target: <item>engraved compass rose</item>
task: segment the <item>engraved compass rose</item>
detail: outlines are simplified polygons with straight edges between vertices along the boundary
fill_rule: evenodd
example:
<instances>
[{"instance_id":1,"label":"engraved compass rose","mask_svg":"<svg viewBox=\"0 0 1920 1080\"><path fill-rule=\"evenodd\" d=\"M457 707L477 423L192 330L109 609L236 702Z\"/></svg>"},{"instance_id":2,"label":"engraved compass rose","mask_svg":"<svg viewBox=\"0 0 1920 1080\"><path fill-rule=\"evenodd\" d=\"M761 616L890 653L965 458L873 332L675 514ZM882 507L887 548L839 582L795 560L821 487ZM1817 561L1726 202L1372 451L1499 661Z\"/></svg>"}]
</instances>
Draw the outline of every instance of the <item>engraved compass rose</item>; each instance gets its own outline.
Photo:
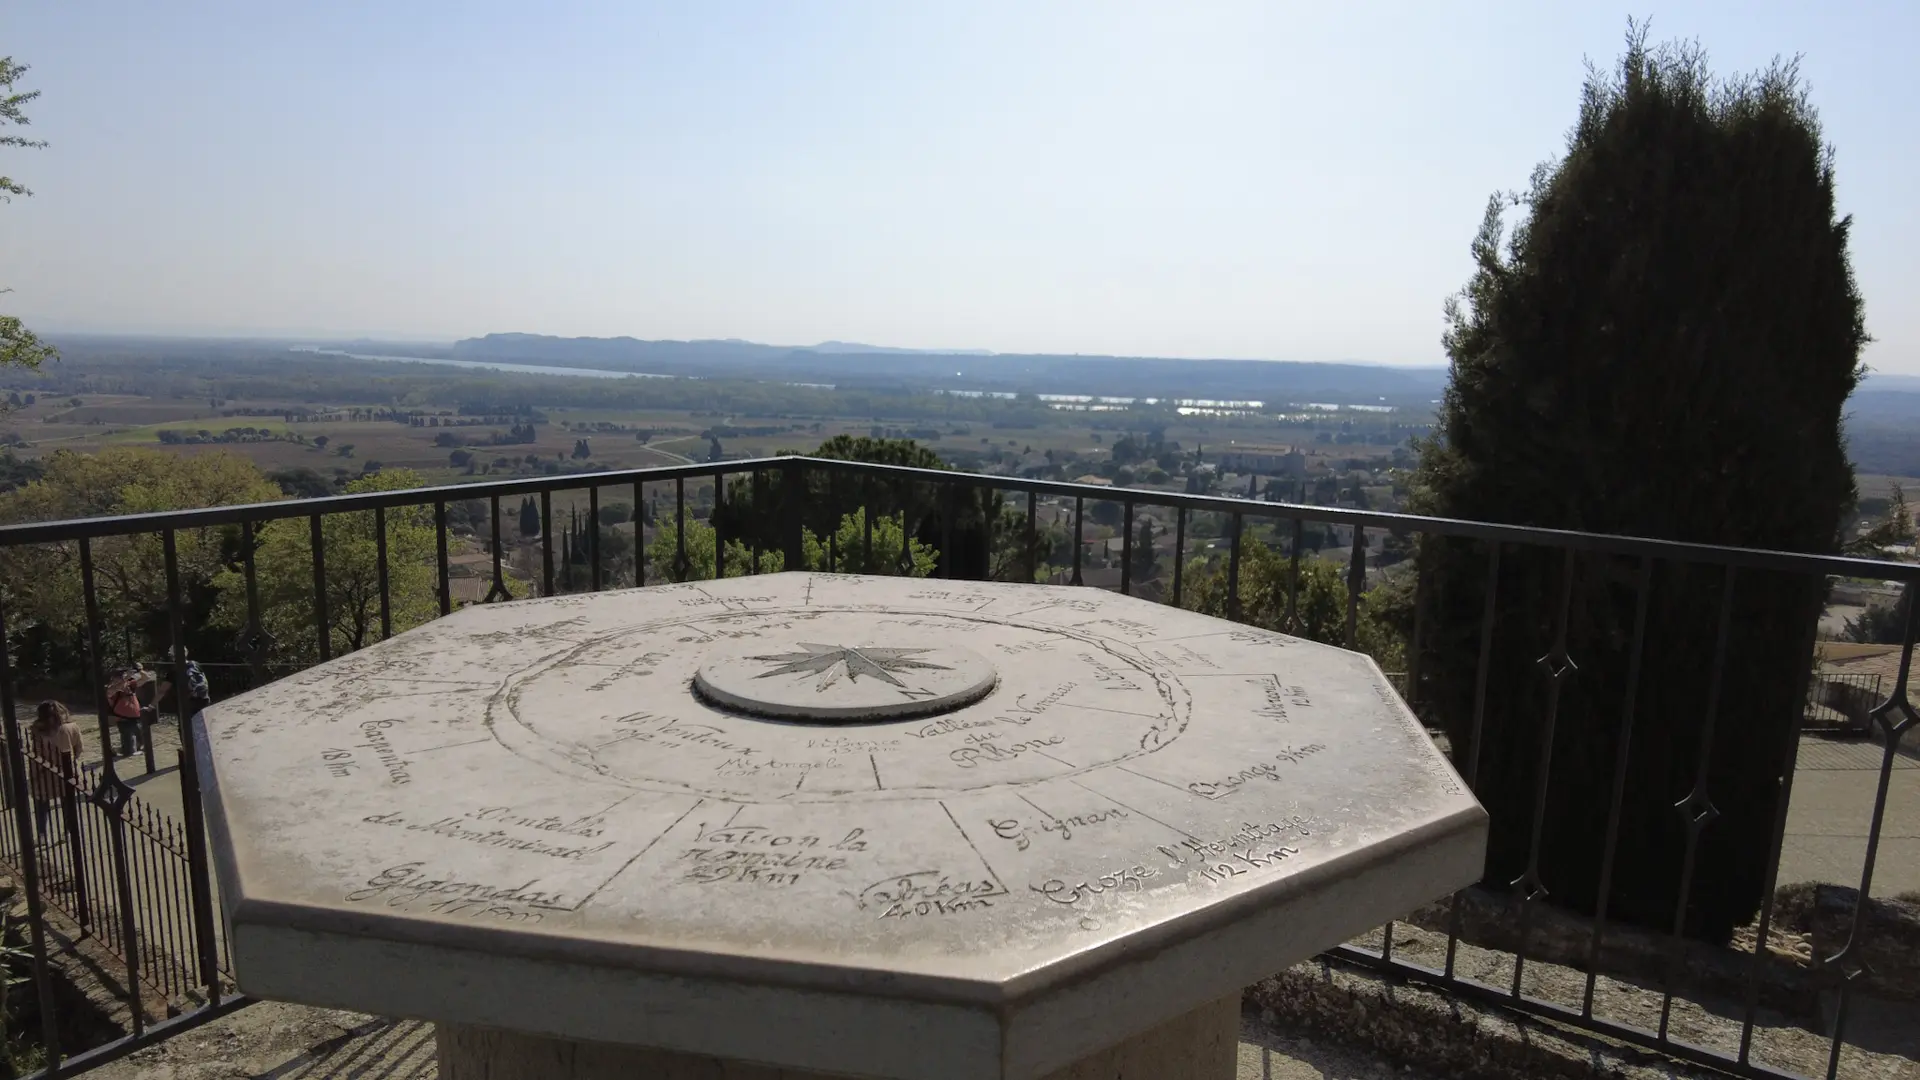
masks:
<instances>
[{"instance_id":1,"label":"engraved compass rose","mask_svg":"<svg viewBox=\"0 0 1920 1080\"><path fill-rule=\"evenodd\" d=\"M926 648L852 647L800 642L801 651L748 657L747 659L779 665L756 676L761 679L782 675L819 678L815 691L824 691L838 682L843 673L854 684L863 676L885 682L903 690L910 690L894 673L916 670L952 670L948 666L915 659L917 655L932 651Z\"/></svg>"}]
</instances>

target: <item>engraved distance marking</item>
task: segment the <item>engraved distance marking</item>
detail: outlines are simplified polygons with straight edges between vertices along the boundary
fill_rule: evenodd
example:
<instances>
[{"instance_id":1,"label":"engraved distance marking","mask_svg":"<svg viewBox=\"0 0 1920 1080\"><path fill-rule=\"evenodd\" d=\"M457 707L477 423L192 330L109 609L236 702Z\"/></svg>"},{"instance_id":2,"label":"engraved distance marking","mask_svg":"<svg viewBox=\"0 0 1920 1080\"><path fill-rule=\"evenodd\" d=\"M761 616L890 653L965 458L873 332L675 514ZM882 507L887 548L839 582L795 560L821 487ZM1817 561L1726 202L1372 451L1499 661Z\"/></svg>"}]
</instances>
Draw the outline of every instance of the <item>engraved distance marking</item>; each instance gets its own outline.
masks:
<instances>
[{"instance_id":1,"label":"engraved distance marking","mask_svg":"<svg viewBox=\"0 0 1920 1080\"><path fill-rule=\"evenodd\" d=\"M1278 782L1281 772L1276 762L1283 764L1295 764L1326 749L1325 744L1313 743L1300 747L1284 747L1274 755L1274 761L1261 761L1247 766L1230 775L1215 781L1198 781L1187 784L1187 790L1192 794L1209 799L1226 798L1252 779L1264 779Z\"/></svg>"},{"instance_id":2,"label":"engraved distance marking","mask_svg":"<svg viewBox=\"0 0 1920 1080\"><path fill-rule=\"evenodd\" d=\"M1006 896L1004 888L990 878L974 878L939 870L925 870L890 876L855 892L842 892L855 901L860 910L875 913L878 919L902 919L953 914L992 907L992 900Z\"/></svg>"}]
</instances>

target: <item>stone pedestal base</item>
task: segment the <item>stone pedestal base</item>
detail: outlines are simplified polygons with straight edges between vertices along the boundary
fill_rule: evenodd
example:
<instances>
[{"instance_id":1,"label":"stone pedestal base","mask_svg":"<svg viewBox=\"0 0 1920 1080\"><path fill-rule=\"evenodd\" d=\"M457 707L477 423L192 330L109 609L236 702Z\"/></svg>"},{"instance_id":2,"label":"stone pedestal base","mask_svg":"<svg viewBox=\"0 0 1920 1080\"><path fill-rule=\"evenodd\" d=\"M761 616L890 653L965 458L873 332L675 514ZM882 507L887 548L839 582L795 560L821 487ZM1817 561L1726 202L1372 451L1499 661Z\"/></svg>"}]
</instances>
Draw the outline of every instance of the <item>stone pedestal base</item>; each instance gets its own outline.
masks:
<instances>
[{"instance_id":1,"label":"stone pedestal base","mask_svg":"<svg viewBox=\"0 0 1920 1080\"><path fill-rule=\"evenodd\" d=\"M440 1080L830 1080L841 1080L842 1074L829 1074L761 1065L722 1058L642 1047L572 1041L442 1022L436 1026ZM1049 1074L1044 1080L1231 1080L1236 1074L1240 1000L1238 993L1211 1003Z\"/></svg>"}]
</instances>

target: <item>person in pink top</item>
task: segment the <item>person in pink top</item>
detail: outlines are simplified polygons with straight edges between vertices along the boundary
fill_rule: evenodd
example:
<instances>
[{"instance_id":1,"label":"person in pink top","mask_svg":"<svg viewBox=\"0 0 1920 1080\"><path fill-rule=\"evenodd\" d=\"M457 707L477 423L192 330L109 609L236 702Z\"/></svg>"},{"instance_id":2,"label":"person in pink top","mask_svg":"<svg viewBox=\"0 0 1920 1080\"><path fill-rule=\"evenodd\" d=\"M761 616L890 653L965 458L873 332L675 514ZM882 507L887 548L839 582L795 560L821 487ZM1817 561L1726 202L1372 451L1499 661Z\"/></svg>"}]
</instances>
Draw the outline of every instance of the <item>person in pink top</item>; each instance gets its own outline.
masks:
<instances>
[{"instance_id":1,"label":"person in pink top","mask_svg":"<svg viewBox=\"0 0 1920 1080\"><path fill-rule=\"evenodd\" d=\"M108 704L119 734L119 757L131 756L139 747L145 736L140 690L154 680L152 674L137 668L127 668L115 673L107 686Z\"/></svg>"}]
</instances>

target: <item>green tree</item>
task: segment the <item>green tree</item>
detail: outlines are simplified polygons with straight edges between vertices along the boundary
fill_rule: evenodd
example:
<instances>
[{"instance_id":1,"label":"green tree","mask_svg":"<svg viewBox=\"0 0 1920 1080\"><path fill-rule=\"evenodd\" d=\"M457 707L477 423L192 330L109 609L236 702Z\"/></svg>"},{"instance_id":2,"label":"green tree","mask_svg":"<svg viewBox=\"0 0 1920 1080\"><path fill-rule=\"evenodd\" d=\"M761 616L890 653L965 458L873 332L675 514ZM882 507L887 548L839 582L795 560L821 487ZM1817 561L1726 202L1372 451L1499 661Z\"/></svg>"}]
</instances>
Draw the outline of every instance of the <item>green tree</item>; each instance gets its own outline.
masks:
<instances>
[{"instance_id":1,"label":"green tree","mask_svg":"<svg viewBox=\"0 0 1920 1080\"><path fill-rule=\"evenodd\" d=\"M716 532L707 522L686 516L683 509L686 563L683 571L676 571L679 549L678 533L672 522L663 523L646 549L649 580L709 580L715 578ZM784 554L777 551L763 551L756 565L749 547L737 540L729 540L726 545L726 577L744 576L757 566L758 572L767 573L784 569Z\"/></svg>"},{"instance_id":2,"label":"green tree","mask_svg":"<svg viewBox=\"0 0 1920 1080\"><path fill-rule=\"evenodd\" d=\"M1892 605L1878 604L1870 605L1857 617L1845 620L1845 632L1848 640L1858 643L1877 644L1903 644L1911 593L1903 588L1898 600Z\"/></svg>"},{"instance_id":3,"label":"green tree","mask_svg":"<svg viewBox=\"0 0 1920 1080\"><path fill-rule=\"evenodd\" d=\"M869 558L864 508L844 517L833 531L831 541L808 530L802 540L803 569L826 572L830 565L840 573L901 574L904 550L911 567L904 576L927 577L935 571L938 552L908 535L898 517L875 517ZM706 580L714 578L716 533L708 523L687 517L685 523L686 580ZM787 568L784 551L762 550L756 563L748 543L730 538L726 543L725 577L779 572ZM680 542L673 524L664 522L647 548L649 581L673 580Z\"/></svg>"},{"instance_id":4,"label":"green tree","mask_svg":"<svg viewBox=\"0 0 1920 1080\"><path fill-rule=\"evenodd\" d=\"M114 447L93 455L61 450L43 459L41 477L0 497L0 521L25 522L130 514L280 500L282 492L247 460L224 452L185 457L146 448ZM143 648L152 649L166 641L168 596L163 540L156 534L99 538L91 543L96 598L105 636L119 639L125 630L141 635ZM10 620L15 627L38 624L57 640L76 646L84 639L86 609L77 541L10 548L0 554L0 588L5 590ZM235 529L186 529L176 533L176 558L184 601L212 580L222 566L223 552Z\"/></svg>"},{"instance_id":5,"label":"green tree","mask_svg":"<svg viewBox=\"0 0 1920 1080\"><path fill-rule=\"evenodd\" d=\"M988 578L997 581L1028 581L1027 565L1035 567L1031 580L1044 581L1047 577L1049 564L1055 553L1069 544L1067 531L1061 527L1036 520L1034 532L1030 540L1027 531L1027 519L1023 508L1003 506L993 518L992 561Z\"/></svg>"},{"instance_id":6,"label":"green tree","mask_svg":"<svg viewBox=\"0 0 1920 1080\"><path fill-rule=\"evenodd\" d=\"M1893 483L1885 509L1879 520L1846 543L1844 550L1849 554L1867 557L1886 558L1892 557L1894 548L1912 545L1915 539L1914 515L1900 484Z\"/></svg>"},{"instance_id":7,"label":"green tree","mask_svg":"<svg viewBox=\"0 0 1920 1080\"><path fill-rule=\"evenodd\" d=\"M899 516L875 518L870 550L866 536L866 510L861 508L843 518L834 532L831 550L826 541L809 532L806 536L804 549L807 569L825 571L831 562L836 572L884 575L901 575L904 548L911 568L904 576L929 577L937 566L937 551L907 534Z\"/></svg>"},{"instance_id":8,"label":"green tree","mask_svg":"<svg viewBox=\"0 0 1920 1080\"><path fill-rule=\"evenodd\" d=\"M1445 517L1805 552L1833 552L1855 490L1839 427L1867 337L1848 253L1849 222L1834 215L1834 167L1794 65L1778 63L1754 76L1717 80L1697 46L1648 47L1636 28L1615 71L1591 73L1563 159L1537 170L1527 195L1492 200L1471 250L1478 268L1448 310L1452 377L1410 495L1415 510ZM1503 551L1483 703L1475 697L1488 557L1482 545L1427 539L1418 550L1430 592L1418 702L1447 730L1457 762L1476 768L1475 789L1492 816L1485 883L1502 887L1526 877L1536 851L1539 884L1550 901L1590 912L1596 903L1626 693L1635 692L1629 768L1609 917L1670 928L1690 843L1678 804L1705 797L1715 813L1700 835L1685 932L1718 941L1754 915L1762 896L1780 769L1808 660L1803 648L1825 584L1806 575L1664 562L1654 566L1638 685L1630 687L1639 563L1510 545ZM1535 836L1536 773L1551 729L1546 813ZM1730 603L1724 651L1717 647L1723 599ZM1518 206L1521 219L1507 238L1501 215ZM1565 662L1553 651L1565 610ZM1709 715L1718 720L1711 745L1702 738ZM1708 676L1721 654L1726 666L1716 685Z\"/></svg>"},{"instance_id":9,"label":"green tree","mask_svg":"<svg viewBox=\"0 0 1920 1080\"><path fill-rule=\"evenodd\" d=\"M18 149L39 149L47 145L44 140L29 139L8 129L30 125L23 108L39 97L40 91L16 91L15 86L28 70L27 66L15 62L11 56L0 57L0 146ZM0 365L18 365L36 367L43 361L58 356L57 350L44 343L15 316L0 315ZM10 177L0 173L0 201L10 201L13 196L31 196L32 190Z\"/></svg>"},{"instance_id":10,"label":"green tree","mask_svg":"<svg viewBox=\"0 0 1920 1080\"><path fill-rule=\"evenodd\" d=\"M1266 544L1243 539L1238 592L1239 621L1344 648L1348 593L1344 566L1303 554L1296 579L1291 557ZM1405 652L1402 637L1388 616L1399 594L1395 586L1383 585L1358 597L1355 614L1355 646L1389 671L1403 670ZM1224 619L1233 615L1226 557L1196 558L1188 566L1182 606Z\"/></svg>"},{"instance_id":11,"label":"green tree","mask_svg":"<svg viewBox=\"0 0 1920 1080\"><path fill-rule=\"evenodd\" d=\"M289 467L268 474L267 478L278 486L288 498L313 498L330 496L336 493L331 482L313 469L305 467Z\"/></svg>"},{"instance_id":12,"label":"green tree","mask_svg":"<svg viewBox=\"0 0 1920 1080\"><path fill-rule=\"evenodd\" d=\"M275 660L307 665L319 659L310 522L304 517L267 522L256 531L254 557L262 627L272 639ZM353 651L380 639L379 551L373 511L327 514L321 519L328 635L333 656ZM386 513L389 608L395 634L433 618L437 613L436 541L431 506L392 507ZM214 614L215 623L238 631L247 619L244 577L239 569L226 569L214 579L219 595ZM345 486L347 494L401 490L423 486L422 478L411 470L395 469L361 476Z\"/></svg>"},{"instance_id":13,"label":"green tree","mask_svg":"<svg viewBox=\"0 0 1920 1080\"><path fill-rule=\"evenodd\" d=\"M519 531L522 537L536 537L541 534L542 526L540 511L534 499L529 496L524 498L519 511Z\"/></svg>"},{"instance_id":14,"label":"green tree","mask_svg":"<svg viewBox=\"0 0 1920 1080\"><path fill-rule=\"evenodd\" d=\"M877 520L899 516L920 544L952 560L943 570L954 578L983 579L995 571L995 538L1003 534L995 521L1005 505L998 492L983 488L842 475L836 479L822 470L804 469L804 482L797 495L789 495L783 470L767 470L758 486L747 476L728 483L725 500L714 516L723 534L766 549L783 551L796 519L804 531L823 536L839 527L846 513L863 506ZM935 452L911 440L839 435L818 445L813 457L934 470L950 469Z\"/></svg>"}]
</instances>

